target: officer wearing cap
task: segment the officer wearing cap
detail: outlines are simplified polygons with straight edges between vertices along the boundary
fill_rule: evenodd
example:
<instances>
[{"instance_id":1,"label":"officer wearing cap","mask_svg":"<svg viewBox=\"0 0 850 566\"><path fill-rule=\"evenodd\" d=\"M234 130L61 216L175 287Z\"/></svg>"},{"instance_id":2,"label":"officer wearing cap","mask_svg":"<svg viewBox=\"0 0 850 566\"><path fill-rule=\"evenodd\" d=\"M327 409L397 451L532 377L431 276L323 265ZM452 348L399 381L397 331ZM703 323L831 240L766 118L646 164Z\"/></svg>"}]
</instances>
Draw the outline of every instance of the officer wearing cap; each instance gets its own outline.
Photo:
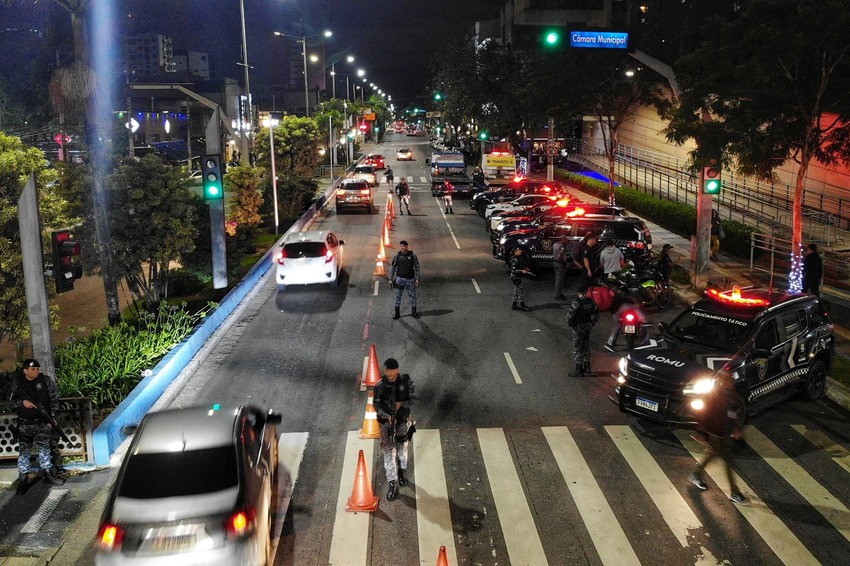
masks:
<instances>
[{"instance_id":1,"label":"officer wearing cap","mask_svg":"<svg viewBox=\"0 0 850 566\"><path fill-rule=\"evenodd\" d=\"M413 318L420 318L417 308L417 301L416 290L420 281L420 268L418 259L415 253L408 249L408 241L402 240L399 243L400 249L397 255L393 258L389 277L391 286L396 289L393 319L400 319L400 309L403 290L407 290Z\"/></svg>"},{"instance_id":2,"label":"officer wearing cap","mask_svg":"<svg viewBox=\"0 0 850 566\"><path fill-rule=\"evenodd\" d=\"M410 438L416 426L410 422L410 409L415 398L415 390L413 382L408 374L400 374L398 360L389 357L384 364L384 374L374 389L375 407L381 435L380 441L388 487L387 499L391 501L397 498L399 486L404 487L409 483L406 474L408 463L408 447Z\"/></svg>"},{"instance_id":3,"label":"officer wearing cap","mask_svg":"<svg viewBox=\"0 0 850 566\"><path fill-rule=\"evenodd\" d=\"M28 475L33 443L38 450L38 464L44 474L44 479L55 485L65 484L65 480L59 476L51 458L51 443L52 429L46 414L53 417L58 404L58 390L54 379L40 372L40 365L38 361L30 358L23 361L22 373L13 381L8 406L18 414L18 445L19 449L18 468L19 474L18 493L24 493L29 488Z\"/></svg>"}]
</instances>

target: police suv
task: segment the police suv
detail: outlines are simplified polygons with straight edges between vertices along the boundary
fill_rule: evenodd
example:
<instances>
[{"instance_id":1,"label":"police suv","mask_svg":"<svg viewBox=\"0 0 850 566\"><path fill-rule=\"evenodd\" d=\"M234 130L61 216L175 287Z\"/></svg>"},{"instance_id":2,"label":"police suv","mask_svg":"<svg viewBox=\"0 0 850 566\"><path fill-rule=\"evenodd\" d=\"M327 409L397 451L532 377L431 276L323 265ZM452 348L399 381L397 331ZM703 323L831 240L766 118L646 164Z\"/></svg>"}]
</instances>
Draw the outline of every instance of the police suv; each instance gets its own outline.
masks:
<instances>
[{"instance_id":1,"label":"police suv","mask_svg":"<svg viewBox=\"0 0 850 566\"><path fill-rule=\"evenodd\" d=\"M661 324L662 334L647 345L636 349L620 360L614 400L622 410L648 419L668 423L687 424L696 422L704 403L704 398L714 388L719 372L726 372L732 376L739 392L746 402L748 415L759 412L801 392L807 399L815 400L823 395L834 357L834 329L820 300L815 295L775 293L764 289L735 287L730 291L707 290L706 297L687 309L668 325Z\"/></svg>"}]
</instances>

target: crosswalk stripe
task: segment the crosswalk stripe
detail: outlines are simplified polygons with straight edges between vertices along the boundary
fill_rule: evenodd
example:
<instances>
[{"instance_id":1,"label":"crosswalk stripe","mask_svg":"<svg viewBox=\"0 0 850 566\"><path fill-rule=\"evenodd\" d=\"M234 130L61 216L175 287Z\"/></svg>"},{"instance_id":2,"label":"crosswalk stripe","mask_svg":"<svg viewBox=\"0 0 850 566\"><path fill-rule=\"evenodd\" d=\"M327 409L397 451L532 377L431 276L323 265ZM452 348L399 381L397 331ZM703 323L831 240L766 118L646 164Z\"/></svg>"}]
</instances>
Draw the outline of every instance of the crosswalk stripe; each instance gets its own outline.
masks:
<instances>
[{"instance_id":1,"label":"crosswalk stripe","mask_svg":"<svg viewBox=\"0 0 850 566\"><path fill-rule=\"evenodd\" d=\"M629 426L606 426L605 429L638 478L641 483L656 505L673 533L683 547L688 547L688 531L702 528L700 521L648 451Z\"/></svg>"},{"instance_id":2,"label":"crosswalk stripe","mask_svg":"<svg viewBox=\"0 0 850 566\"><path fill-rule=\"evenodd\" d=\"M329 564L333 566L345 565L347 566L366 565L371 514L367 512L357 513L345 512L345 505L352 492L359 451L363 450L367 466L373 462L375 441L371 439L359 440L359 431L348 431L338 498L329 555ZM374 471L370 471L369 478L374 486Z\"/></svg>"},{"instance_id":3,"label":"crosswalk stripe","mask_svg":"<svg viewBox=\"0 0 850 566\"><path fill-rule=\"evenodd\" d=\"M751 525L784 564L797 566L805 564L818 565L818 561L792 532L750 488L736 473L735 480L742 494L749 499L748 505L736 507L742 515ZM702 456L702 445L690 437L691 432L686 430L676 430L675 435L698 462ZM707 466L706 471L715 483L723 486L724 494L729 495L729 487L726 483L725 474L722 462L716 459Z\"/></svg>"},{"instance_id":4,"label":"crosswalk stripe","mask_svg":"<svg viewBox=\"0 0 850 566\"><path fill-rule=\"evenodd\" d=\"M415 472L415 482L416 506L420 564L430 564L434 562L427 557L437 557L440 546L445 546L449 564L459 564L457 559L447 487L441 447L440 430L418 430L413 436L413 451L416 463Z\"/></svg>"},{"instance_id":5,"label":"crosswalk stripe","mask_svg":"<svg viewBox=\"0 0 850 566\"><path fill-rule=\"evenodd\" d=\"M516 565L542 566L548 564L539 535L515 467L503 430L496 428L477 429L480 446L511 564Z\"/></svg>"},{"instance_id":6,"label":"crosswalk stripe","mask_svg":"<svg viewBox=\"0 0 850 566\"><path fill-rule=\"evenodd\" d=\"M542 430L589 533L602 563L608 565L639 565L640 563L620 525L567 427L543 427Z\"/></svg>"},{"instance_id":7,"label":"crosswalk stripe","mask_svg":"<svg viewBox=\"0 0 850 566\"><path fill-rule=\"evenodd\" d=\"M805 469L784 453L766 436L753 426L744 426L744 437L747 443L788 483L846 538L850 541L850 510L812 477Z\"/></svg>"},{"instance_id":8,"label":"crosswalk stripe","mask_svg":"<svg viewBox=\"0 0 850 566\"><path fill-rule=\"evenodd\" d=\"M850 473L850 453L841 445L835 442L820 430L809 429L804 425L790 425L793 429L816 446L829 453L833 461L849 473Z\"/></svg>"}]
</instances>

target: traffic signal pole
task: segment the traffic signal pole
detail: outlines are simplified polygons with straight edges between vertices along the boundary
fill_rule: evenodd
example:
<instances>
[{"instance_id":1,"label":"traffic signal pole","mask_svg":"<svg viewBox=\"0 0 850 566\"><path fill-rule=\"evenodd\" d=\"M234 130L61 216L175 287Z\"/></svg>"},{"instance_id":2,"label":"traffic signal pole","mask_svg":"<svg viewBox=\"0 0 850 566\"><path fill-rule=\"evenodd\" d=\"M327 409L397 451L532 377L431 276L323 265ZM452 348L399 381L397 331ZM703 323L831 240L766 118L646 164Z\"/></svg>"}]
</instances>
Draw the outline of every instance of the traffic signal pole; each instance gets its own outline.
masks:
<instances>
[{"instance_id":1,"label":"traffic signal pole","mask_svg":"<svg viewBox=\"0 0 850 566\"><path fill-rule=\"evenodd\" d=\"M224 225L224 198L206 201L209 206L210 216L213 285L214 289L227 288L226 243ZM221 155L221 136L220 132L221 112L216 107L206 129L206 154L211 155Z\"/></svg>"},{"instance_id":2,"label":"traffic signal pole","mask_svg":"<svg viewBox=\"0 0 850 566\"><path fill-rule=\"evenodd\" d=\"M41 225L38 208L38 200L34 176L30 174L18 203L18 214L23 266L25 291L33 352L33 357L39 361L45 375L56 377L50 326L49 308L45 281L41 234Z\"/></svg>"}]
</instances>

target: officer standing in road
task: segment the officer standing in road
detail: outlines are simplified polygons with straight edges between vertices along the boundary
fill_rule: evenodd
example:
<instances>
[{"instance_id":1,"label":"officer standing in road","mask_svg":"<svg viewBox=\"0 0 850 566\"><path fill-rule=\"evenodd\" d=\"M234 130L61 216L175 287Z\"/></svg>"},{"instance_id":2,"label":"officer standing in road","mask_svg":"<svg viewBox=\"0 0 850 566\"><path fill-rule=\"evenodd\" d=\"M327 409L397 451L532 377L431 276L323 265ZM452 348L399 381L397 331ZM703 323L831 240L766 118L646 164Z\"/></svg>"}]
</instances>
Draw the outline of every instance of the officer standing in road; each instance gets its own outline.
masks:
<instances>
[{"instance_id":1,"label":"officer standing in road","mask_svg":"<svg viewBox=\"0 0 850 566\"><path fill-rule=\"evenodd\" d=\"M598 275L600 266L599 259L599 250L597 249L598 237L596 234L588 234L586 242L581 248L580 253L580 259L582 266L581 283L589 287Z\"/></svg>"},{"instance_id":2,"label":"officer standing in road","mask_svg":"<svg viewBox=\"0 0 850 566\"><path fill-rule=\"evenodd\" d=\"M570 239L565 235L562 235L557 242L552 245L553 259L553 263L555 275L555 300L568 300L563 294L563 290L567 269L566 257L567 259L567 247Z\"/></svg>"},{"instance_id":3,"label":"officer standing in road","mask_svg":"<svg viewBox=\"0 0 850 566\"><path fill-rule=\"evenodd\" d=\"M516 247L513 251L513 256L511 257L509 265L510 269L510 277L514 287L513 295L512 310L519 310L527 312L533 310L524 303L524 294L522 284L522 278L533 276L528 259L522 248Z\"/></svg>"},{"instance_id":4,"label":"officer standing in road","mask_svg":"<svg viewBox=\"0 0 850 566\"><path fill-rule=\"evenodd\" d=\"M409 208L410 196L410 189L405 177L402 177L400 182L396 185L395 190L399 200L399 211L400 215L403 215L402 205L407 209L408 215L412 215Z\"/></svg>"},{"instance_id":5,"label":"officer standing in road","mask_svg":"<svg viewBox=\"0 0 850 566\"><path fill-rule=\"evenodd\" d=\"M385 179L390 190L392 190L393 186L394 178L394 174L391 167L389 166L388 166L384 174Z\"/></svg>"},{"instance_id":6,"label":"officer standing in road","mask_svg":"<svg viewBox=\"0 0 850 566\"><path fill-rule=\"evenodd\" d=\"M741 437L741 429L745 414L745 402L736 390L734 380L728 373L720 372L716 379L714 388L706 399L706 405L698 418L697 428L707 443L706 455L687 479L701 490L707 490L708 486L702 478L702 472L710 461L715 457L720 457L723 461L730 488L730 498L735 504L744 505L747 501L737 486L731 462L732 443Z\"/></svg>"},{"instance_id":7,"label":"officer standing in road","mask_svg":"<svg viewBox=\"0 0 850 566\"><path fill-rule=\"evenodd\" d=\"M580 283L577 293L577 297L571 304L567 314L567 322L573 333L573 352L575 367L573 371L568 373L569 377L591 376L592 372L590 365L590 336L593 327L599 319L598 309L592 298L587 295L588 287L585 283Z\"/></svg>"},{"instance_id":8,"label":"officer standing in road","mask_svg":"<svg viewBox=\"0 0 850 566\"><path fill-rule=\"evenodd\" d=\"M51 441L52 429L49 418L54 417L58 402L58 390L54 379L40 372L40 363L34 359L26 359L23 363L22 374L18 376L12 384L9 405L10 409L16 411L18 416L18 444L19 450L18 467L19 477L17 491L23 494L29 487L28 475L33 444L37 447L39 467L43 470L45 480L54 485L64 484L65 480L59 476L53 464L51 454Z\"/></svg>"},{"instance_id":9,"label":"officer standing in road","mask_svg":"<svg viewBox=\"0 0 850 566\"><path fill-rule=\"evenodd\" d=\"M406 288L414 319L420 318L417 308L417 299L416 290L420 281L420 267L418 259L415 253L408 249L408 242L403 240L399 242L400 249L397 255L393 258L389 277L391 285L396 289L393 319L399 319L402 294Z\"/></svg>"},{"instance_id":10,"label":"officer standing in road","mask_svg":"<svg viewBox=\"0 0 850 566\"><path fill-rule=\"evenodd\" d=\"M397 499L398 487L404 487L409 483L406 474L408 463L408 445L415 428L414 424L410 422L410 409L415 399L414 383L408 374L400 375L398 360L389 357L384 364L384 374L374 389L374 396L377 419L380 425L380 445L383 455L385 471L388 484L387 500L391 501Z\"/></svg>"},{"instance_id":11,"label":"officer standing in road","mask_svg":"<svg viewBox=\"0 0 850 566\"><path fill-rule=\"evenodd\" d=\"M445 209L446 214L453 214L453 194L455 191L454 185L449 181L445 179L442 189L442 193Z\"/></svg>"}]
</instances>

